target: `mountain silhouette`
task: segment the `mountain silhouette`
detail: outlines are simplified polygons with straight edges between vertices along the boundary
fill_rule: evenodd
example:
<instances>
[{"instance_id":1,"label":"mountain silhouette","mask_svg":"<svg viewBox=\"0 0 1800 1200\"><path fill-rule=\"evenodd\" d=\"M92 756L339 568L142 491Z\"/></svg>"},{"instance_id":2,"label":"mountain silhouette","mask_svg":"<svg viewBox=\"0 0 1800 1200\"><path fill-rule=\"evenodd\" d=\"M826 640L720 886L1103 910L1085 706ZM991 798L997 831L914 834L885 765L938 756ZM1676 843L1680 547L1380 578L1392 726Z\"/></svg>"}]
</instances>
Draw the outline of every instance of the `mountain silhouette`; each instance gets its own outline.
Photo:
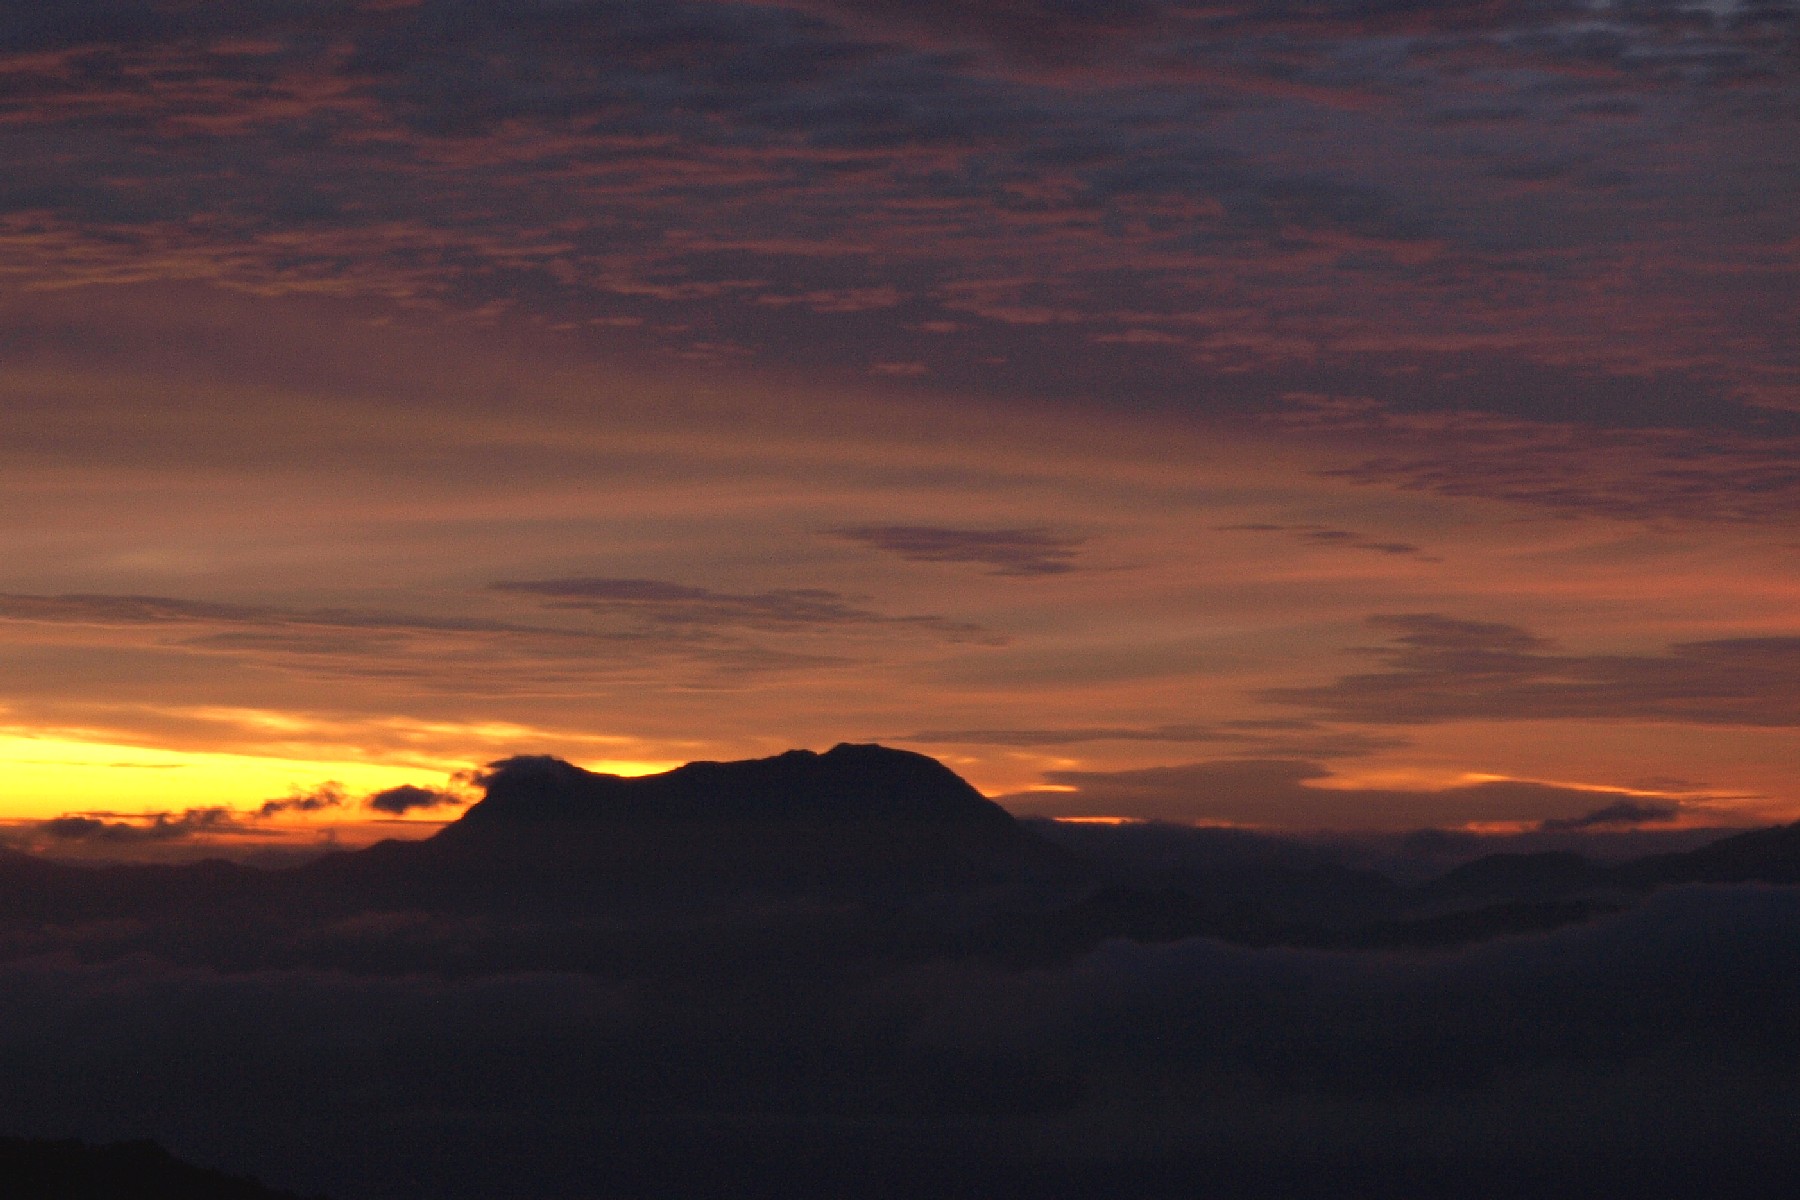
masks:
<instances>
[{"instance_id":1,"label":"mountain silhouette","mask_svg":"<svg viewBox=\"0 0 1800 1200\"><path fill-rule=\"evenodd\" d=\"M451 841L505 827L557 825L562 828L679 822L701 824L934 826L1016 837L1020 831L1013 818L942 764L927 756L875 745L840 744L822 754L797 749L766 759L726 762L697 761L662 774L634 777L592 773L553 757L514 757L493 764L483 778L486 796L438 836Z\"/></svg>"},{"instance_id":2,"label":"mountain silhouette","mask_svg":"<svg viewBox=\"0 0 1800 1200\"><path fill-rule=\"evenodd\" d=\"M1070 856L1041 839L947 768L930 757L874 745L839 745L822 754L800 749L759 760L693 763L662 774L634 777L592 773L553 757L517 757L494 763L483 778L485 798L428 841L364 854L365 866L405 867L421 887L450 885L459 896L503 903L565 902L578 897L693 900L751 892L876 900L899 904L933 893L1045 881L1070 872Z\"/></svg>"},{"instance_id":3,"label":"mountain silhouette","mask_svg":"<svg viewBox=\"0 0 1800 1200\"><path fill-rule=\"evenodd\" d=\"M545 938L508 961L545 968L622 950L597 929L625 929L684 911L726 923L766 902L836 911L839 926L794 928L790 941L815 940L820 956L945 952L948 947L1005 958L1073 955L1113 937L1148 943L1204 935L1248 945L1458 944L1553 927L1620 909L1664 887L1697 882L1800 883L1800 824L1740 833L1694 850L1606 866L1569 853L1488 855L1422 884L1407 887L1369 870L1261 852L1240 838L1194 839L1204 852L1179 870L1150 856L1107 862L1095 838L1114 835L1016 819L932 757L880 746L841 744L821 754L801 749L757 760L694 763L657 775L630 777L594 773L550 756L519 756L492 763L481 779L485 797L432 837L331 854L298 867L261 869L215 860L185 865L76 866L0 849L0 905L17 920L59 922L128 919L151 931L174 929L167 952L199 962L228 945L233 962L316 961L318 942L292 937L295 925L375 913L437 913L586 922L582 937ZM429 956L415 960L421 970L443 964Z\"/></svg>"}]
</instances>

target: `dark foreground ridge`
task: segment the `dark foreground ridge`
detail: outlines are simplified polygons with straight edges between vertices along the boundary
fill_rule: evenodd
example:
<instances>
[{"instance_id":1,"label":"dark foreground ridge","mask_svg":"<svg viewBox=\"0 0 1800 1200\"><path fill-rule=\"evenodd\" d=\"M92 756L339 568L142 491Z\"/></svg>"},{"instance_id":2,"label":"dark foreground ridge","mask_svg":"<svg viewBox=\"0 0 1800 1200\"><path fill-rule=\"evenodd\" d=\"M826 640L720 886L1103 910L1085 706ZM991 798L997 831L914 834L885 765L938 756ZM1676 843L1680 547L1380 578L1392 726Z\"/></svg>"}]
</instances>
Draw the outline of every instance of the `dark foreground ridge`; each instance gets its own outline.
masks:
<instances>
[{"instance_id":1,"label":"dark foreground ridge","mask_svg":"<svg viewBox=\"0 0 1800 1200\"><path fill-rule=\"evenodd\" d=\"M295 1193L271 1190L249 1178L204 1169L178 1160L154 1143L141 1141L94 1146L78 1140L34 1140L0 1137L0 1194L11 1200L302 1200Z\"/></svg>"}]
</instances>

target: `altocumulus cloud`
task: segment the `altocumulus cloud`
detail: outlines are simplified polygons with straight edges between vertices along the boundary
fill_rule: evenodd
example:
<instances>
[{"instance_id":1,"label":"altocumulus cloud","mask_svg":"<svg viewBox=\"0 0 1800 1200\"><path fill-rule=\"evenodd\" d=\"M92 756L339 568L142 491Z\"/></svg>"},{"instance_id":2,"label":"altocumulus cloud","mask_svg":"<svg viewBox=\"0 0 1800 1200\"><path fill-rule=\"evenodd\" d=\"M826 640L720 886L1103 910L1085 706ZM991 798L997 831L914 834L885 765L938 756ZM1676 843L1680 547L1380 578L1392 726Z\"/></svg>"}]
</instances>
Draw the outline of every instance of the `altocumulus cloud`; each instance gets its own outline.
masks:
<instances>
[{"instance_id":1,"label":"altocumulus cloud","mask_svg":"<svg viewBox=\"0 0 1800 1200\"><path fill-rule=\"evenodd\" d=\"M826 374L908 363L951 386L1016 396L1076 395L1133 408L1173 400L1238 413L1298 387L1363 395L1419 381L1404 410L1511 412L1528 396L1542 406L1501 446L1481 430L1444 455L1441 430L1411 456L1379 420L1364 428L1386 456L1357 468L1384 482L1632 511L1783 516L1795 506L1794 439L1757 397L1793 395L1783 362L1796 258L1764 152L1791 124L1793 5L1611 5L1600 29L1587 5L1050 3L698 2L139 5L67 0L5 7L3 116L19 184L4 190L10 269L26 280L202 279L263 293L331 289L469 311L499 300L547 321L615 331L689 355L744 353ZM1320 111L1362 111L1376 169L1333 163L1321 147ZM1616 487L1596 487L1595 433L1611 431L1642 466ZM1600 319L1568 280L1605 281L1634 321ZM1671 122L1649 153L1622 132L1654 113ZM1702 433L1666 421L1670 396ZM906 321L869 321L872 308L907 311ZM1325 284L1292 303L1299 276Z\"/></svg>"}]
</instances>

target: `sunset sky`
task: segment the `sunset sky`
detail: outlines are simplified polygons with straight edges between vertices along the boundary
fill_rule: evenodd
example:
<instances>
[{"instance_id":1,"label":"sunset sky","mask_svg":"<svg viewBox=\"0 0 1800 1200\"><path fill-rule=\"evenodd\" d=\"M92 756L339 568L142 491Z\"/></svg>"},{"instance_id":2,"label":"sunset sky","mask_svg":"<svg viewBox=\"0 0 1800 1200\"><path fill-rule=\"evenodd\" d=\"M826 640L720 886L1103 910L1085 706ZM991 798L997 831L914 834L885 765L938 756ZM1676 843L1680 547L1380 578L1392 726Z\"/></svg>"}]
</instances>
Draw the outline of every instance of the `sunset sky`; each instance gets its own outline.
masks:
<instances>
[{"instance_id":1,"label":"sunset sky","mask_svg":"<svg viewBox=\"0 0 1800 1200\"><path fill-rule=\"evenodd\" d=\"M422 0L2 0L0 34L0 815L15 841L124 825L178 837L322 836L375 818L442 819L471 795L470 769L529 752L623 773L869 740L935 755L1013 811L1317 829L1744 824L1800 818L1800 15L1794 2L1487 0Z\"/></svg>"}]
</instances>

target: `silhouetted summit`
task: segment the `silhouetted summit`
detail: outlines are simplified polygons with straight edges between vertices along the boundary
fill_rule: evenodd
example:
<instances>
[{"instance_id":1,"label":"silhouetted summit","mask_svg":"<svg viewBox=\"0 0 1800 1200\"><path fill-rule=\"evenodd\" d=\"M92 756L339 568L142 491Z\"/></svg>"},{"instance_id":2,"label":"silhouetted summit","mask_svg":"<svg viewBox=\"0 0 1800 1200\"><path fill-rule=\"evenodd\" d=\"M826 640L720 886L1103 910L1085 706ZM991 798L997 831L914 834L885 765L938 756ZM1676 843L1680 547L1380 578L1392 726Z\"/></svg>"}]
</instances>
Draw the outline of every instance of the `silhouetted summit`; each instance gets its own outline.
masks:
<instances>
[{"instance_id":1,"label":"silhouetted summit","mask_svg":"<svg viewBox=\"0 0 1800 1200\"><path fill-rule=\"evenodd\" d=\"M658 775L631 777L592 773L550 756L519 756L493 764L484 779L487 795L441 836L456 838L504 825L613 826L642 823L689 822L763 825L864 823L960 826L993 830L1014 830L1013 817L931 757L874 745L840 744L823 754L797 749L766 759L725 762L699 761Z\"/></svg>"},{"instance_id":2,"label":"silhouetted summit","mask_svg":"<svg viewBox=\"0 0 1800 1200\"><path fill-rule=\"evenodd\" d=\"M693 763L656 776L628 777L593 773L551 757L516 757L493 764L484 779L486 798L416 851L394 851L454 873L463 896L508 894L514 898L662 894L684 897L745 891L898 898L1023 880L1059 870L1068 856L1038 838L946 767L926 756L873 745L842 745L822 754L800 749L760 760Z\"/></svg>"}]
</instances>

